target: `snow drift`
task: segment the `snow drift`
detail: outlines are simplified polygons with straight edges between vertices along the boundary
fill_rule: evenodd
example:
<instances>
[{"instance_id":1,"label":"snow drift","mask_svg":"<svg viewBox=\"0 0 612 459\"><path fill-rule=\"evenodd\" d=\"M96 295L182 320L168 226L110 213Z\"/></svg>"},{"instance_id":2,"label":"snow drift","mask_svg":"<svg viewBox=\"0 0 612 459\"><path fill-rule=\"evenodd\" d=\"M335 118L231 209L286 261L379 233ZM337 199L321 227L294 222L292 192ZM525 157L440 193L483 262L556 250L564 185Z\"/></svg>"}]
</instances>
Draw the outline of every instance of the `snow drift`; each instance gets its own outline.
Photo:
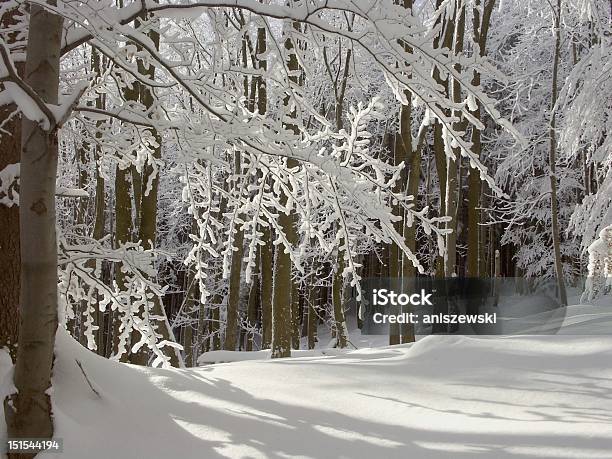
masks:
<instances>
[{"instance_id":1,"label":"snow drift","mask_svg":"<svg viewBox=\"0 0 612 459\"><path fill-rule=\"evenodd\" d=\"M52 397L57 437L64 438L64 452L57 457L98 459L191 458L460 458L612 458L612 336L566 336L487 338L431 336L410 345L363 349L329 355L211 365L189 370L143 368L106 360L82 348L63 331L58 333ZM0 393L10 390L10 366L5 354L0 360ZM591 321L594 310L585 310L584 323ZM574 317L571 330L577 333L580 320Z\"/></svg>"}]
</instances>

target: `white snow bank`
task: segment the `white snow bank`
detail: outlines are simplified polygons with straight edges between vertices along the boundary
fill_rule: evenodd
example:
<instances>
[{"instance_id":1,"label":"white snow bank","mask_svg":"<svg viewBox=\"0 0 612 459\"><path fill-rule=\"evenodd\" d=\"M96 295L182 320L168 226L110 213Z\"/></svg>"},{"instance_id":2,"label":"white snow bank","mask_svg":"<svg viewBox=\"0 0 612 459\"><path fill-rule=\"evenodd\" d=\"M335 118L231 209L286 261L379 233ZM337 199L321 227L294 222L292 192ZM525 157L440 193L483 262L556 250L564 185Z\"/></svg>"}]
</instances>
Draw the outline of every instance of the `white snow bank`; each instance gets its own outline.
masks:
<instances>
[{"instance_id":1,"label":"white snow bank","mask_svg":"<svg viewBox=\"0 0 612 459\"><path fill-rule=\"evenodd\" d=\"M62 332L58 334L52 396L57 436L64 439L64 453L56 457L97 459L238 458L493 458L612 458L612 336L570 336L473 338L432 335L414 344L372 349L362 349L333 356L314 356L271 361L245 361L186 370L141 368L109 361L92 354ZM80 362L88 379L100 396L93 392L76 361ZM7 362L3 362L0 375L6 372Z\"/></svg>"},{"instance_id":2,"label":"white snow bank","mask_svg":"<svg viewBox=\"0 0 612 459\"><path fill-rule=\"evenodd\" d=\"M203 365L219 363L226 363L242 361L261 360L268 360L271 356L271 350L247 351L235 351L217 350L204 353L198 358L198 364ZM303 350L292 350L292 357L305 357L341 355L351 351L347 349L323 349Z\"/></svg>"}]
</instances>

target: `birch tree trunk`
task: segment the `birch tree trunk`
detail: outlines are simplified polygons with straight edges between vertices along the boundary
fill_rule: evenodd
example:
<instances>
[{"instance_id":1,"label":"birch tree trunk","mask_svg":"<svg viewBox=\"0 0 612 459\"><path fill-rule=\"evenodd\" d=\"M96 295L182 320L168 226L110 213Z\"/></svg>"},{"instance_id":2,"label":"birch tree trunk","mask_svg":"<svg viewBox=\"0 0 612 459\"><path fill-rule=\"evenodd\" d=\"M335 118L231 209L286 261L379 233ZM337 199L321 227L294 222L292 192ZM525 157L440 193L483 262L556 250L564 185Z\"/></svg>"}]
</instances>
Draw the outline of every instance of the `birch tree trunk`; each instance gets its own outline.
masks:
<instances>
[{"instance_id":1,"label":"birch tree trunk","mask_svg":"<svg viewBox=\"0 0 612 459\"><path fill-rule=\"evenodd\" d=\"M58 324L57 277L57 251L55 209L55 188L57 172L58 146L57 127L54 120L49 120L50 128L46 130L39 124L24 118L22 125L20 198L21 270L20 318L19 341L14 377L14 382L17 392L4 401L8 438L22 438L27 437L52 438L53 428L50 399L47 392L50 387L55 337ZM60 50L63 19L46 11L42 6L31 4L29 30L37 32L29 35L24 76L26 82L45 103L58 104Z\"/></svg>"}]
</instances>

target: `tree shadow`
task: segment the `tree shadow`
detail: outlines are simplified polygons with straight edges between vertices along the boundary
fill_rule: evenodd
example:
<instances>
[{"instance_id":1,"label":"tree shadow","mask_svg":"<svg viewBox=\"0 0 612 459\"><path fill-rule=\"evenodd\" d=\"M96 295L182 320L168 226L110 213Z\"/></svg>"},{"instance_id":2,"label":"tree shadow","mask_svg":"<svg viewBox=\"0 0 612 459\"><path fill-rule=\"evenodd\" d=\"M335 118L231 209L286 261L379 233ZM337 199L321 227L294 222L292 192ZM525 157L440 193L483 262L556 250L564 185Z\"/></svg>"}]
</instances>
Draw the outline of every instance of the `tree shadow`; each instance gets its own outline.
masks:
<instances>
[{"instance_id":1,"label":"tree shadow","mask_svg":"<svg viewBox=\"0 0 612 459\"><path fill-rule=\"evenodd\" d=\"M580 376L585 384L582 388L558 387L554 378L577 378L575 374L517 368L518 375L529 375L532 380L517 385L516 378L499 384L472 381L468 368L446 368L447 381L437 381L438 368L428 367L421 358L410 359L396 349L386 349L366 360L362 360L366 353L319 358L268 362L223 364L188 370L155 370L110 362L79 350L77 354L102 398L93 397L84 381L75 387L75 378L82 378L69 356L60 355L56 367L59 374L53 398L60 434L66 436L64 458L115 458L119 459L160 458L282 458L291 457L322 458L394 458L455 459L480 457L496 459L534 457L559 459L565 457L612 457L612 435L599 430L585 436L584 430L571 431L571 423L590 425L611 423L612 419L603 406L596 410L591 407L598 401L610 400L610 390L603 379ZM463 397L451 392L453 387L478 387L531 394L557 392L567 396L566 402L513 403L485 390L476 398L473 391ZM371 386L378 371L394 380L393 385L406 385L406 395L389 396L384 387ZM444 398L430 407L418 393L419 386L428 382L438 384ZM330 378L325 384L312 378L324 370L320 365L330 365L341 379ZM585 406L569 401L572 396L593 397L593 403ZM321 403L315 407L306 397L314 386ZM273 385L287 391L275 397L265 387L274 380ZM374 398L389 406L373 405L367 398ZM334 381L341 381L342 390L327 391L338 386ZM487 358L472 367L488 365ZM306 376L301 380L290 366ZM555 427L568 426L559 433ZM425 374L415 376L418 369ZM525 425L535 427L526 431Z\"/></svg>"}]
</instances>

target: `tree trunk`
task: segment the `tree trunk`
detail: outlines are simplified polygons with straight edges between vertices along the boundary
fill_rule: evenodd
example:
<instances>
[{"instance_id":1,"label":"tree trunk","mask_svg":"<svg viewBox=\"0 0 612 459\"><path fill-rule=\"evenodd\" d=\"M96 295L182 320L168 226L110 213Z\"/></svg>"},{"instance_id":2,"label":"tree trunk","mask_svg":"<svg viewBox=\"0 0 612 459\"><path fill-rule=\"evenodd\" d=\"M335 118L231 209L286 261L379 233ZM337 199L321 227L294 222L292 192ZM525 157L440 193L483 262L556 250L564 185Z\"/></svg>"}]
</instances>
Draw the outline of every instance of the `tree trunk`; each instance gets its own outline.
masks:
<instances>
[{"instance_id":1,"label":"tree trunk","mask_svg":"<svg viewBox=\"0 0 612 459\"><path fill-rule=\"evenodd\" d=\"M19 207L15 204L10 207L0 204L0 258L0 348L7 347L13 362L16 358L19 324L20 267L19 220ZM2 154L0 154L0 171L9 166L19 164L21 148L21 117L17 115L9 118L16 108L13 104L9 106L0 106L0 125L3 125L3 130L12 134L10 135L0 133L0 145L2 145ZM5 13L0 20L1 27L8 27L16 24L17 9L16 8ZM23 72L23 65L16 64L16 69L20 76ZM11 184L2 183L3 187L7 187ZM6 197L0 192L0 199ZM11 35L7 41L11 42ZM11 189L15 190L11 185Z\"/></svg>"},{"instance_id":2,"label":"tree trunk","mask_svg":"<svg viewBox=\"0 0 612 459\"><path fill-rule=\"evenodd\" d=\"M446 189L447 169L446 158L445 160L444 141L442 135L442 126L439 121L436 120L433 131L433 137L434 143L433 147L435 160L436 170L438 176L440 201L439 210L439 216L444 216L446 211ZM443 259L436 250L435 261L435 275L439 278L444 277L445 273L444 266L444 257Z\"/></svg>"},{"instance_id":3,"label":"tree trunk","mask_svg":"<svg viewBox=\"0 0 612 459\"><path fill-rule=\"evenodd\" d=\"M549 158L551 197L551 208L552 232L554 256L555 268L560 300L562 305L568 305L567 296L564 278L562 261L560 249L560 232L558 218L557 181L556 174L556 114L554 111L557 100L558 82L559 64L561 48L561 35L560 31L561 21L561 0L557 0L557 9L553 13L555 16L555 48L553 65L552 86L551 111L552 116L549 131L550 143Z\"/></svg>"},{"instance_id":4,"label":"tree trunk","mask_svg":"<svg viewBox=\"0 0 612 459\"><path fill-rule=\"evenodd\" d=\"M273 299L272 295L273 291L273 274L274 252L272 245L270 227L262 228L262 240L265 244L260 247L261 267L261 298L262 320L262 349L270 349L272 341L272 317Z\"/></svg>"},{"instance_id":5,"label":"tree trunk","mask_svg":"<svg viewBox=\"0 0 612 459\"><path fill-rule=\"evenodd\" d=\"M132 237L132 202L130 196L131 181L128 169L122 169L117 165L115 172L115 246L118 248L131 241ZM117 356L119 352L120 336L122 332L122 312L116 310L112 312L113 334L113 350L112 355ZM123 291L127 288L125 277L120 265L116 265L115 274L115 280L119 289ZM120 361L124 362L128 362L129 346L129 341L126 345L126 351L120 356Z\"/></svg>"},{"instance_id":6,"label":"tree trunk","mask_svg":"<svg viewBox=\"0 0 612 459\"><path fill-rule=\"evenodd\" d=\"M238 336L238 323L242 265L244 250L244 231L237 225L234 236L230 270L229 287L224 345L224 350L235 350ZM235 152L234 165L234 173L236 178L233 182L234 192L240 193L240 191L241 159L239 152ZM242 59L242 67L246 70L248 66L247 51L247 37L245 34L242 39L241 55ZM245 98L249 103L253 103L254 99L254 95L249 93L249 84L248 75L244 76L243 94Z\"/></svg>"},{"instance_id":7,"label":"tree trunk","mask_svg":"<svg viewBox=\"0 0 612 459\"><path fill-rule=\"evenodd\" d=\"M395 193L405 193L409 196L416 185L416 190L412 192L416 202L420 172L420 155L419 163L415 169L414 160L415 154L413 147L411 127L412 123L411 96L410 91L403 91L407 100L407 104L401 106L399 116L399 132L395 134L395 139L393 144L394 162L396 166L403 162L404 166L401 172L400 178L394 189ZM411 277L415 276L413 264L402 252L396 243L392 243L390 249L389 277L400 279L399 284L404 289L407 274ZM414 341L413 327L399 324L389 324L389 344L391 345ZM397 203L394 207L394 214L402 218L394 224L396 232L402 235L407 234L413 241L411 250L414 251L416 232L414 225L410 228L406 228L405 212L401 204ZM413 0L403 0L403 8L412 9ZM405 52L412 53L412 49L404 44ZM398 313L404 312L405 307L401 307ZM405 237L405 242L409 242Z\"/></svg>"},{"instance_id":8,"label":"tree trunk","mask_svg":"<svg viewBox=\"0 0 612 459\"><path fill-rule=\"evenodd\" d=\"M136 217L139 231L138 236L144 249L152 249L156 247L157 224L157 212L159 181L159 172L151 161L161 161L162 138L156 129L151 129L151 134L155 137L156 145L153 151L153 159L148 159L144 166L141 174L132 174L134 186L134 192L136 207ZM160 317L156 331L162 335L162 341L176 342L174 335L167 318L163 303L156 294L153 298L150 314ZM154 108L155 100L151 88L136 82L134 86L138 91L138 97L141 103L148 109ZM176 368L184 366L180 350L173 347L166 347L170 359L169 363ZM130 356L130 362L135 364L144 365L148 363L149 354L147 349L143 346L139 351ZM143 62L139 59L138 64L139 72L153 79L155 75L155 67L152 65L145 69ZM154 44L156 49L159 49L159 32L151 31L148 35ZM133 335L133 341L140 338Z\"/></svg>"},{"instance_id":9,"label":"tree trunk","mask_svg":"<svg viewBox=\"0 0 612 459\"><path fill-rule=\"evenodd\" d=\"M209 309L209 328L208 349L204 351L215 350L219 350L221 347L221 330L220 325L221 309L225 300L223 291L217 287L216 291L212 297L211 302L212 309ZM227 210L228 203L225 194L227 191L227 181L223 180L223 188L224 192L219 199L219 208L217 212L217 218L221 221ZM222 269L221 269L216 273L215 284L218 286L224 283L223 282Z\"/></svg>"},{"instance_id":10,"label":"tree trunk","mask_svg":"<svg viewBox=\"0 0 612 459\"><path fill-rule=\"evenodd\" d=\"M185 359L184 357L185 366L190 367L194 367L193 350L193 329L191 323L187 323L184 328L183 346L185 353Z\"/></svg>"},{"instance_id":11,"label":"tree trunk","mask_svg":"<svg viewBox=\"0 0 612 459\"><path fill-rule=\"evenodd\" d=\"M238 312L240 296L241 279L242 263L244 247L244 234L241 228L236 228L236 232L234 236L233 247L231 262L226 320L225 336L223 349L232 351L236 349L238 324ZM240 154L235 152L235 174L239 176L241 169ZM238 180L234 184L235 188L239 187Z\"/></svg>"},{"instance_id":12,"label":"tree trunk","mask_svg":"<svg viewBox=\"0 0 612 459\"><path fill-rule=\"evenodd\" d=\"M221 347L220 324L220 305L211 311L211 324L210 328L211 332L210 342L210 346L209 350L219 350Z\"/></svg>"},{"instance_id":13,"label":"tree trunk","mask_svg":"<svg viewBox=\"0 0 612 459\"><path fill-rule=\"evenodd\" d=\"M394 189L394 193L401 193L402 191L406 168L406 163L407 151L404 147L400 133L392 136L390 141L394 159L394 163L396 166L404 161L404 168L402 172L403 177L399 180ZM400 247L393 241L389 247L389 278L400 278L402 274L400 259L401 259ZM400 324L394 323L389 325L389 344L393 345L401 343L400 332ZM394 223L395 230L401 234L403 231L403 219ZM393 211L394 215L401 214L403 216L403 211L399 203L393 206ZM393 315L401 312L399 311L392 311ZM403 105L399 117L404 109Z\"/></svg>"},{"instance_id":14,"label":"tree trunk","mask_svg":"<svg viewBox=\"0 0 612 459\"><path fill-rule=\"evenodd\" d=\"M446 163L447 161L446 198L445 216L452 218L446 224L446 228L453 230L446 237L445 277L453 277L457 275L457 252L456 248L458 223L457 220L459 192L458 166L460 159L460 150L458 147L453 149L454 158L450 157L447 152ZM460 8L460 11L455 10L455 17L459 18L455 28L454 51L455 55L462 54L465 28L465 5L456 4L456 8ZM453 102L457 103L461 102L460 82L454 78L452 86L452 92ZM465 123L462 119L457 122L453 126L455 131L462 131ZM455 117L461 117L461 112L455 112ZM455 70L460 71L460 67L455 64Z\"/></svg>"},{"instance_id":15,"label":"tree trunk","mask_svg":"<svg viewBox=\"0 0 612 459\"><path fill-rule=\"evenodd\" d=\"M346 348L348 344L348 333L345 316L344 307L344 297L343 292L344 280L341 272L344 270L344 260L340 254L337 257L337 263L333 278L332 289L332 299L334 314L335 347L340 348Z\"/></svg>"},{"instance_id":16,"label":"tree trunk","mask_svg":"<svg viewBox=\"0 0 612 459\"><path fill-rule=\"evenodd\" d=\"M192 359L192 366L195 366L197 363L197 359L202 353L207 351L207 345L208 341L204 339L206 338L210 330L210 322L207 317L209 311L206 307L205 303L200 302L198 310L198 320L196 338L196 344Z\"/></svg>"},{"instance_id":17,"label":"tree trunk","mask_svg":"<svg viewBox=\"0 0 612 459\"><path fill-rule=\"evenodd\" d=\"M446 216L446 203L447 199L446 195L447 187L446 181L448 176L446 155L444 143L442 126L440 122L436 121L434 125L433 134L434 143L433 147L437 176L438 176L440 201L439 210L439 216ZM434 39L434 48L440 47L450 49L452 45L452 40L454 32L454 18L449 19L445 16L440 18L436 21L443 21L441 30L441 34ZM445 273L445 261L443 257L436 255L435 264L436 277L444 277ZM433 71L433 76L437 83L445 88L446 96L449 92L448 79L442 80L439 68L435 67ZM439 9L442 4L442 0L436 0L436 8ZM449 113L444 114L449 115Z\"/></svg>"},{"instance_id":18,"label":"tree trunk","mask_svg":"<svg viewBox=\"0 0 612 459\"><path fill-rule=\"evenodd\" d=\"M482 186L479 171L470 167L468 178L468 190L467 197L468 201L467 244L466 277L480 277L480 256L482 247L480 220L481 222L480 201ZM482 20L480 10L481 0L476 0L473 9L473 41L479 44L480 57L486 56L486 41L495 0L486 0L482 14ZM481 131L474 126L471 133L472 150L480 159L482 150L481 137ZM471 85L480 86L481 76L479 72L474 72ZM476 120L481 120L481 111L479 102L477 102L477 110L472 113Z\"/></svg>"},{"instance_id":19,"label":"tree trunk","mask_svg":"<svg viewBox=\"0 0 612 459\"><path fill-rule=\"evenodd\" d=\"M292 338L291 327L291 290L292 286L291 273L291 261L288 253L285 252L285 247L279 245L274 252L274 269L272 317L272 358L290 357L291 353L291 342ZM291 216L281 213L279 217L279 221L281 228L285 228L293 224Z\"/></svg>"},{"instance_id":20,"label":"tree trunk","mask_svg":"<svg viewBox=\"0 0 612 459\"><path fill-rule=\"evenodd\" d=\"M338 249L336 260L336 266L333 274L332 285L332 300L334 316L335 347L340 348L346 348L348 344L348 331L346 321L344 303L344 280L343 273L345 265L344 254ZM337 82L334 82L334 88L336 101L335 108L336 127L339 132L343 127L343 102L348 76L351 55L351 51L349 47L346 54L343 78L339 89Z\"/></svg>"},{"instance_id":21,"label":"tree trunk","mask_svg":"<svg viewBox=\"0 0 612 459\"><path fill-rule=\"evenodd\" d=\"M14 381L17 392L4 402L8 438L36 437L41 438L51 438L53 434L50 399L47 392L50 387L55 337L58 324L57 277L57 250L55 212L55 188L57 173L58 147L57 129L54 120L50 120L50 129L45 130L37 123L23 118L22 128L20 188L21 315ZM35 4L31 4L29 30L37 32L29 34L25 68L25 81L46 104L58 104L60 51L63 19ZM28 454L20 457L34 457Z\"/></svg>"},{"instance_id":22,"label":"tree trunk","mask_svg":"<svg viewBox=\"0 0 612 459\"><path fill-rule=\"evenodd\" d=\"M100 240L104 237L105 231L105 213L106 207L105 180L103 176L99 162L101 158L101 147L95 142L93 146L95 166L95 180L96 180L94 204L94 227L91 237L96 240ZM106 342L107 336L105 332L105 318L108 314L99 309L99 303L94 314L93 325L98 327L97 333L95 334L97 353L102 356L106 356ZM103 67L103 57L92 47L91 63L92 69L96 75L100 75ZM100 94L96 99L95 104L96 108L103 110L105 107L105 94ZM96 133L97 140L101 137L101 133ZM95 266L95 261L91 260L91 266ZM98 127L103 123L99 121L96 123Z\"/></svg>"},{"instance_id":23,"label":"tree trunk","mask_svg":"<svg viewBox=\"0 0 612 459\"><path fill-rule=\"evenodd\" d=\"M407 185L406 194L414 198L413 202L416 206L418 202L418 190L420 182L421 172L421 153L423 144L425 137L425 132L423 132L419 142L414 149L409 164L410 168ZM416 269L411 260L404 255L402 261L402 286L406 282L413 282L417 274ZM412 253L416 253L416 226L414 222L409 228L404 225L404 239L407 247ZM400 337L401 343L415 342L415 333L413 324L404 324L400 329Z\"/></svg>"},{"instance_id":24,"label":"tree trunk","mask_svg":"<svg viewBox=\"0 0 612 459\"><path fill-rule=\"evenodd\" d=\"M250 351L254 349L255 339L256 334L254 330L257 328L258 322L258 314L261 309L260 290L260 256L261 252L257 249L255 262L255 266L249 290L247 310L247 323L250 330L247 334L246 343L246 350Z\"/></svg>"},{"instance_id":25,"label":"tree trunk","mask_svg":"<svg viewBox=\"0 0 612 459\"><path fill-rule=\"evenodd\" d=\"M291 353L293 333L292 313L298 308L294 307L293 301L299 304L297 298L293 298L292 263L288 249L279 244L274 253L273 293L272 322L272 358L289 357ZM278 223L290 246L289 250L293 249L297 241L297 237L295 225L295 215L292 211L288 214L281 212L278 218ZM300 70L299 64L292 39L288 37L285 41L285 47L288 52L288 60L287 67L290 72L295 72ZM293 124L286 124L285 128L295 136L299 136L299 128ZM300 166L295 159L287 158L286 165L287 169L292 169ZM283 102L286 110L290 108L291 99L288 93ZM288 195L283 191L280 201L281 205L286 205L288 201ZM288 80L295 83L299 81L297 76L291 75ZM289 113L290 117L296 117L295 108Z\"/></svg>"},{"instance_id":26,"label":"tree trunk","mask_svg":"<svg viewBox=\"0 0 612 459\"><path fill-rule=\"evenodd\" d=\"M252 329L247 333L246 344L246 350L249 351L254 350L256 333L254 330L258 327L258 313L261 304L259 294L259 273L252 279L249 294L247 312L247 320L248 326Z\"/></svg>"},{"instance_id":27,"label":"tree trunk","mask_svg":"<svg viewBox=\"0 0 612 459\"><path fill-rule=\"evenodd\" d=\"M308 286L307 308L308 312L307 323L307 345L308 349L314 349L316 342L318 319L317 313L320 290L315 286L318 272L316 259L315 261L314 259L311 268L312 275L311 276L311 280Z\"/></svg>"},{"instance_id":28,"label":"tree trunk","mask_svg":"<svg viewBox=\"0 0 612 459\"><path fill-rule=\"evenodd\" d=\"M272 338L273 276L274 250L272 244L272 236L270 226L261 228L263 245L259 246L259 256L260 260L258 268L260 274L262 338L261 349L267 349L271 348ZM262 76L257 76L257 106L259 114L264 115L267 110L267 92L266 79ZM258 57L267 51L266 29L263 27L259 27L257 33L257 43L256 47ZM259 69L263 72L267 71L267 60L258 58L258 63Z\"/></svg>"},{"instance_id":29,"label":"tree trunk","mask_svg":"<svg viewBox=\"0 0 612 459\"><path fill-rule=\"evenodd\" d=\"M87 347L88 343L85 334L85 327L84 320L90 307L89 301L84 299L73 305L74 316L73 319L67 321L67 328L74 338L82 345ZM77 167L77 188L83 190L89 180L87 169L87 165L90 160L89 155L89 146L88 142L84 141L79 144L75 144L75 163ZM85 225L86 217L88 209L88 199L80 198L73 207L74 212L75 234L82 236L86 236ZM93 260L88 260L87 265L89 268L95 266Z\"/></svg>"}]
</instances>

